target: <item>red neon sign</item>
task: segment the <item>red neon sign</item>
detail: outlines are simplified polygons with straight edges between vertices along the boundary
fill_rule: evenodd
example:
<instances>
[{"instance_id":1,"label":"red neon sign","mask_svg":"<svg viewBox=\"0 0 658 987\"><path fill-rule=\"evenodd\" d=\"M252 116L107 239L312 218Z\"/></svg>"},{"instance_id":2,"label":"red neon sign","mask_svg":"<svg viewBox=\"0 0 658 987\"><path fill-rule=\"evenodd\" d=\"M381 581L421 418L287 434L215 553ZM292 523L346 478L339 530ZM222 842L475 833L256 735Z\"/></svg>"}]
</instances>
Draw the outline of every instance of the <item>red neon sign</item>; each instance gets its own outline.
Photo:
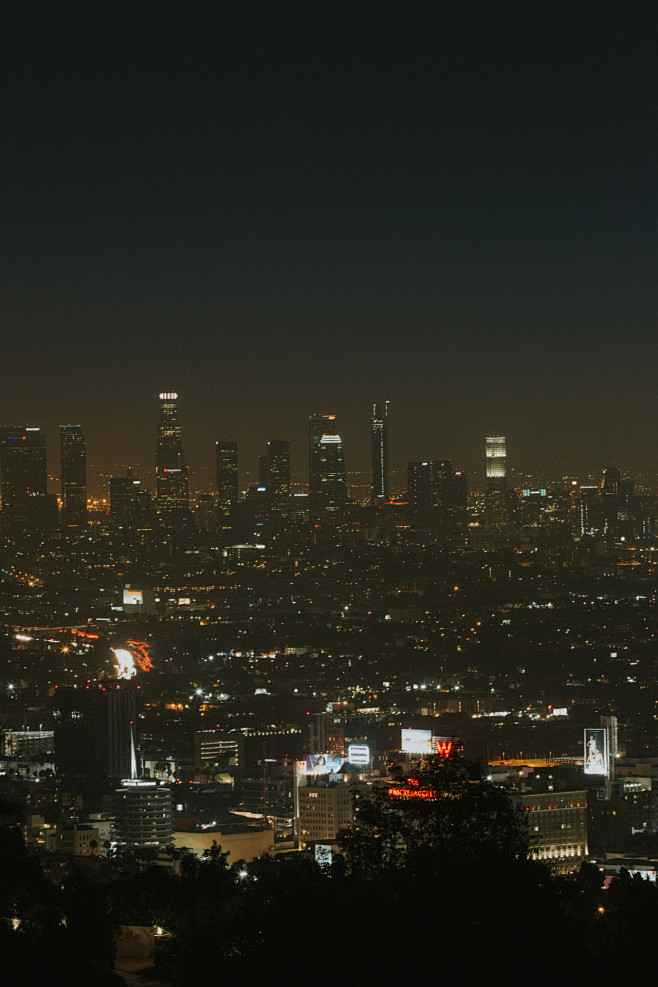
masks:
<instances>
[{"instance_id":1,"label":"red neon sign","mask_svg":"<svg viewBox=\"0 0 658 987\"><path fill-rule=\"evenodd\" d=\"M437 739L434 744L434 750L437 755L443 758L449 758L451 755L453 747L453 741L442 741Z\"/></svg>"},{"instance_id":2,"label":"red neon sign","mask_svg":"<svg viewBox=\"0 0 658 987\"><path fill-rule=\"evenodd\" d=\"M437 791L430 789L403 787L397 788L389 788L388 793L389 797L403 799L411 799L434 800L437 796Z\"/></svg>"}]
</instances>

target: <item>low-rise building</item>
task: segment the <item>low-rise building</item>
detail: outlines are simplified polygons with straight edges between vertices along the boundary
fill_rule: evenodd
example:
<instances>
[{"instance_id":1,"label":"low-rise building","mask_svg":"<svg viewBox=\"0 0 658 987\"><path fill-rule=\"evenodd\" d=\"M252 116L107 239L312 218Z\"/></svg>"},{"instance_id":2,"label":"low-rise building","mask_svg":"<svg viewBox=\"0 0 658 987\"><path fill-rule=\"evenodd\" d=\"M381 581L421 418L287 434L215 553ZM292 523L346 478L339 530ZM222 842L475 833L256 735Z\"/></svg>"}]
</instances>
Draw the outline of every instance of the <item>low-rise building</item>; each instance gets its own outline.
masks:
<instances>
[{"instance_id":1,"label":"low-rise building","mask_svg":"<svg viewBox=\"0 0 658 987\"><path fill-rule=\"evenodd\" d=\"M576 791L535 793L511 793L510 797L521 810L528 813L528 829L531 842L530 855L534 859L550 862L560 871L574 870L588 856L587 819L587 790Z\"/></svg>"},{"instance_id":2,"label":"low-rise building","mask_svg":"<svg viewBox=\"0 0 658 987\"><path fill-rule=\"evenodd\" d=\"M320 778L298 788L297 796L298 802L298 831L301 850L316 842L335 843L338 832L352 825L354 817L352 787L343 781L331 781Z\"/></svg>"},{"instance_id":3,"label":"low-rise building","mask_svg":"<svg viewBox=\"0 0 658 987\"><path fill-rule=\"evenodd\" d=\"M92 823L74 823L69 826L57 826L57 839L56 848L59 852L76 856L99 856L105 837L98 826Z\"/></svg>"}]
</instances>

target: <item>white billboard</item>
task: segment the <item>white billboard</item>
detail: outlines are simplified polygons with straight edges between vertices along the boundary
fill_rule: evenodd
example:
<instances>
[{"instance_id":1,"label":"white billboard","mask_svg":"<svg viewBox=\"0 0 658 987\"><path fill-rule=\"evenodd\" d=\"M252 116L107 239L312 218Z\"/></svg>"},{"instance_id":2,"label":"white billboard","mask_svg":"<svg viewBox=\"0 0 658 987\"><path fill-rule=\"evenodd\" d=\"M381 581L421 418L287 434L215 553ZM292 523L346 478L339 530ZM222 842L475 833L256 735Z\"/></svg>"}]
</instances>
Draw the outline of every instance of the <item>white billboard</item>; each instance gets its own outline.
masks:
<instances>
[{"instance_id":1,"label":"white billboard","mask_svg":"<svg viewBox=\"0 0 658 987\"><path fill-rule=\"evenodd\" d=\"M325 844L320 844L316 843L314 851L315 861L320 867L326 868L330 868L332 864L332 849L331 845Z\"/></svg>"},{"instance_id":2,"label":"white billboard","mask_svg":"<svg viewBox=\"0 0 658 987\"><path fill-rule=\"evenodd\" d=\"M608 755L607 732L606 728L587 728L584 732L584 773L588 775L598 775L607 776L609 772Z\"/></svg>"},{"instance_id":3,"label":"white billboard","mask_svg":"<svg viewBox=\"0 0 658 987\"><path fill-rule=\"evenodd\" d=\"M352 744L348 746L348 761L351 765L360 766L368 766L370 762L370 750L368 745L362 745Z\"/></svg>"},{"instance_id":4,"label":"white billboard","mask_svg":"<svg viewBox=\"0 0 658 987\"><path fill-rule=\"evenodd\" d=\"M401 731L401 751L413 754L430 755L433 753L432 746L432 734L431 730L404 728Z\"/></svg>"}]
</instances>

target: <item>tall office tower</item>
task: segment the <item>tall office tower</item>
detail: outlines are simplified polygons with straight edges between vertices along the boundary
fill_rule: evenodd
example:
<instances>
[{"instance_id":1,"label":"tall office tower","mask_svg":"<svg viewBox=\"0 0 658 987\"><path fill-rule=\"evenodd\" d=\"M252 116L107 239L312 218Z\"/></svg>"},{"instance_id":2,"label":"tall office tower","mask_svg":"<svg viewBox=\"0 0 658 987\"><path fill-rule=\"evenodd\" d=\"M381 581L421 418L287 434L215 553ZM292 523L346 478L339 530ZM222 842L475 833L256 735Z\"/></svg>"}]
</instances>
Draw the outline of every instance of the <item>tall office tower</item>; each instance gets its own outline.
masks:
<instances>
[{"instance_id":1,"label":"tall office tower","mask_svg":"<svg viewBox=\"0 0 658 987\"><path fill-rule=\"evenodd\" d=\"M407 470L407 497L412 513L422 515L434 510L436 519L449 531L457 531L466 522L467 496L466 474L462 471L454 470L451 460L438 461L430 460L425 462L409 462Z\"/></svg>"},{"instance_id":2,"label":"tall office tower","mask_svg":"<svg viewBox=\"0 0 658 987\"><path fill-rule=\"evenodd\" d=\"M124 777L133 774L135 756L137 715L136 692L133 686L107 683L103 688L95 687L90 689L58 688L53 700L55 762L62 773L67 774L109 777Z\"/></svg>"},{"instance_id":3,"label":"tall office tower","mask_svg":"<svg viewBox=\"0 0 658 987\"><path fill-rule=\"evenodd\" d=\"M323 434L317 448L317 460L319 472L319 491L318 496L324 505L333 508L339 507L347 499L346 473L342 440L339 434Z\"/></svg>"},{"instance_id":4,"label":"tall office tower","mask_svg":"<svg viewBox=\"0 0 658 987\"><path fill-rule=\"evenodd\" d=\"M139 498L141 490L141 482L139 478L133 476L131 468L129 466L126 477L111 477L109 481L110 503L110 520L115 524L130 526L136 522L139 510Z\"/></svg>"},{"instance_id":5,"label":"tall office tower","mask_svg":"<svg viewBox=\"0 0 658 987\"><path fill-rule=\"evenodd\" d=\"M414 513L425 513L433 509L441 507L443 502L443 488L447 477L454 472L451 460L441 461L429 460L424 462L409 462L407 469L407 491L409 504Z\"/></svg>"},{"instance_id":6,"label":"tall office tower","mask_svg":"<svg viewBox=\"0 0 658 987\"><path fill-rule=\"evenodd\" d=\"M81 426L77 425L61 425L60 430L61 472L61 488L63 507L63 519L65 524L71 526L77 526L85 523L87 516L86 463L86 445Z\"/></svg>"},{"instance_id":7,"label":"tall office tower","mask_svg":"<svg viewBox=\"0 0 658 987\"><path fill-rule=\"evenodd\" d=\"M390 401L386 401L383 406L377 403L373 404L371 423L372 466L372 485L371 500L374 505L381 505L389 500L389 466L388 443L388 425Z\"/></svg>"},{"instance_id":8,"label":"tall office tower","mask_svg":"<svg viewBox=\"0 0 658 987\"><path fill-rule=\"evenodd\" d=\"M578 533L582 536L588 535L593 536L599 533L604 523L601 514L599 498L599 488L592 485L579 487L579 496Z\"/></svg>"},{"instance_id":9,"label":"tall office tower","mask_svg":"<svg viewBox=\"0 0 658 987\"><path fill-rule=\"evenodd\" d=\"M290 468L290 440L269 440L267 444L267 481L266 485L268 493L273 501L284 502L290 497L291 491Z\"/></svg>"},{"instance_id":10,"label":"tall office tower","mask_svg":"<svg viewBox=\"0 0 658 987\"><path fill-rule=\"evenodd\" d=\"M209 534L217 532L217 507L215 499L212 494L201 494L197 499L197 505L194 513L195 527L197 531Z\"/></svg>"},{"instance_id":11,"label":"tall office tower","mask_svg":"<svg viewBox=\"0 0 658 987\"><path fill-rule=\"evenodd\" d=\"M218 494L218 504L221 511L225 512L238 501L238 460L237 441L221 440L216 442L216 478Z\"/></svg>"},{"instance_id":12,"label":"tall office tower","mask_svg":"<svg viewBox=\"0 0 658 987\"><path fill-rule=\"evenodd\" d=\"M635 516L635 503L634 484L632 480L621 480L618 498L618 518L620 522L628 523L634 520Z\"/></svg>"},{"instance_id":13,"label":"tall office tower","mask_svg":"<svg viewBox=\"0 0 658 987\"><path fill-rule=\"evenodd\" d=\"M407 468L407 497L411 511L417 514L427 513L434 506L433 497L433 460L424 462L409 462Z\"/></svg>"},{"instance_id":14,"label":"tall office tower","mask_svg":"<svg viewBox=\"0 0 658 987\"><path fill-rule=\"evenodd\" d=\"M506 438L502 436L486 436L485 444L486 478L485 482L486 524L488 528L501 528L507 523L507 475Z\"/></svg>"},{"instance_id":15,"label":"tall office tower","mask_svg":"<svg viewBox=\"0 0 658 987\"><path fill-rule=\"evenodd\" d=\"M601 510L603 524L602 529L602 534L614 537L618 532L618 527L622 487L621 472L617 467L608 467L604 471L600 492Z\"/></svg>"},{"instance_id":16,"label":"tall office tower","mask_svg":"<svg viewBox=\"0 0 658 987\"><path fill-rule=\"evenodd\" d=\"M188 521L189 495L188 470L186 466L182 444L182 430L178 420L178 396L176 392L164 392L159 395L161 405L156 454L156 483L157 509L161 519L167 525L178 526Z\"/></svg>"},{"instance_id":17,"label":"tall office tower","mask_svg":"<svg viewBox=\"0 0 658 987\"><path fill-rule=\"evenodd\" d=\"M47 491L46 439L40 428L21 426L15 427L5 426L0 433L0 490L3 518L15 524L43 523L47 519L49 504Z\"/></svg>"},{"instance_id":18,"label":"tall office tower","mask_svg":"<svg viewBox=\"0 0 658 987\"><path fill-rule=\"evenodd\" d=\"M269 463L267 454L263 454L258 456L258 489L263 490L267 490L269 486Z\"/></svg>"},{"instance_id":19,"label":"tall office tower","mask_svg":"<svg viewBox=\"0 0 658 987\"><path fill-rule=\"evenodd\" d=\"M440 470L437 479L437 487L441 512L442 524L448 533L458 534L466 527L467 519L467 477L464 471L453 469L450 462L450 469Z\"/></svg>"},{"instance_id":20,"label":"tall office tower","mask_svg":"<svg viewBox=\"0 0 658 987\"><path fill-rule=\"evenodd\" d=\"M336 418L335 414L311 414L309 418L309 492L312 497L321 494L320 465L320 443L324 434L333 434Z\"/></svg>"},{"instance_id":21,"label":"tall office tower","mask_svg":"<svg viewBox=\"0 0 658 987\"><path fill-rule=\"evenodd\" d=\"M621 484L621 474L619 468L615 467L607 467L604 471L601 487L602 493L606 495L618 496Z\"/></svg>"}]
</instances>

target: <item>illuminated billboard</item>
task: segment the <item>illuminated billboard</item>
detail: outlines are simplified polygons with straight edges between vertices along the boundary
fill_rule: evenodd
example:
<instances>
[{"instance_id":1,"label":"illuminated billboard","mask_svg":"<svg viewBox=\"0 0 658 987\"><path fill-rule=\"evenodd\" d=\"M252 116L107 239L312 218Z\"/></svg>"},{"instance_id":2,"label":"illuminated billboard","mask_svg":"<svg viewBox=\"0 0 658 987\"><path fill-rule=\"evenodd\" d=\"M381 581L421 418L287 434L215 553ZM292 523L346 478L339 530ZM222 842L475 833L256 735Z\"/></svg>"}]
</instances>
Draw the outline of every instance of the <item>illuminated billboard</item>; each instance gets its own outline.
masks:
<instances>
[{"instance_id":1,"label":"illuminated billboard","mask_svg":"<svg viewBox=\"0 0 658 987\"><path fill-rule=\"evenodd\" d=\"M370 750L368 745L352 744L348 746L348 761L351 765L360 766L368 766L370 762Z\"/></svg>"},{"instance_id":2,"label":"illuminated billboard","mask_svg":"<svg viewBox=\"0 0 658 987\"><path fill-rule=\"evenodd\" d=\"M322 844L316 843L314 851L315 861L320 867L331 867L332 863L332 847L328 844Z\"/></svg>"},{"instance_id":3,"label":"illuminated billboard","mask_svg":"<svg viewBox=\"0 0 658 987\"><path fill-rule=\"evenodd\" d=\"M433 753L432 746L432 734L431 730L419 729L405 729L401 729L401 750L405 753L430 755Z\"/></svg>"},{"instance_id":4,"label":"illuminated billboard","mask_svg":"<svg viewBox=\"0 0 658 987\"><path fill-rule=\"evenodd\" d=\"M584 732L584 773L588 775L601 775L606 776L608 772L608 756L607 733L606 728L587 728Z\"/></svg>"},{"instance_id":5,"label":"illuminated billboard","mask_svg":"<svg viewBox=\"0 0 658 987\"><path fill-rule=\"evenodd\" d=\"M143 606L144 601L143 597L143 593L141 590L125 589L124 587L123 594L123 606Z\"/></svg>"},{"instance_id":6,"label":"illuminated billboard","mask_svg":"<svg viewBox=\"0 0 658 987\"><path fill-rule=\"evenodd\" d=\"M343 763L343 758L336 754L330 753L324 753L309 755L306 760L306 774L313 775L331 773L337 772Z\"/></svg>"}]
</instances>

